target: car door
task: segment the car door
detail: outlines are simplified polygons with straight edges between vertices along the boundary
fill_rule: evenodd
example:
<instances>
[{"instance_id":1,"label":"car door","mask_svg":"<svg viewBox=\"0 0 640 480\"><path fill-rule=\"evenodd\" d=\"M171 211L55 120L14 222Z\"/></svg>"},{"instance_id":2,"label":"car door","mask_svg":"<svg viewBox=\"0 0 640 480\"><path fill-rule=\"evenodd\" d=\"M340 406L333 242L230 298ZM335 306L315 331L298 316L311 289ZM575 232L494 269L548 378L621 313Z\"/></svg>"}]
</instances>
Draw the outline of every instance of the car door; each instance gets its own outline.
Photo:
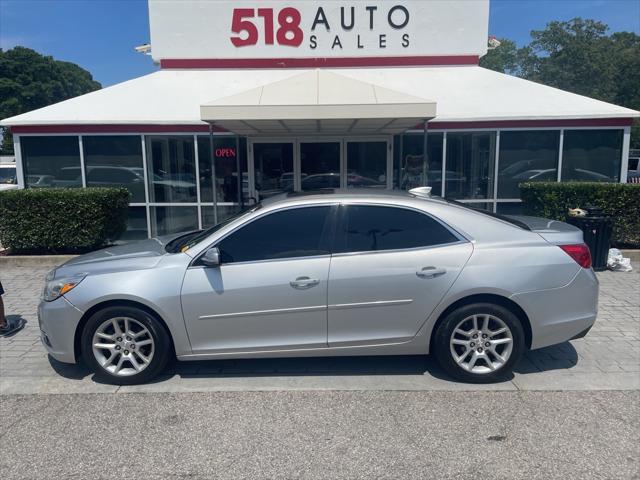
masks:
<instances>
[{"instance_id":1,"label":"car door","mask_svg":"<svg viewBox=\"0 0 640 480\"><path fill-rule=\"evenodd\" d=\"M217 242L220 253L221 264L217 267L197 266L197 261L186 272L182 290L182 306L188 333L194 353L210 353L273 350L284 350L327 347L327 292L330 252L328 247L334 207L325 205L289 208L267 213L251 220Z\"/></svg>"},{"instance_id":2,"label":"car door","mask_svg":"<svg viewBox=\"0 0 640 480\"><path fill-rule=\"evenodd\" d=\"M413 338L455 280L472 252L472 245L442 223L423 212L402 207L392 206L347 204L341 206L336 233L336 243L330 271L328 305L328 341L329 347L403 342Z\"/></svg>"}]
</instances>

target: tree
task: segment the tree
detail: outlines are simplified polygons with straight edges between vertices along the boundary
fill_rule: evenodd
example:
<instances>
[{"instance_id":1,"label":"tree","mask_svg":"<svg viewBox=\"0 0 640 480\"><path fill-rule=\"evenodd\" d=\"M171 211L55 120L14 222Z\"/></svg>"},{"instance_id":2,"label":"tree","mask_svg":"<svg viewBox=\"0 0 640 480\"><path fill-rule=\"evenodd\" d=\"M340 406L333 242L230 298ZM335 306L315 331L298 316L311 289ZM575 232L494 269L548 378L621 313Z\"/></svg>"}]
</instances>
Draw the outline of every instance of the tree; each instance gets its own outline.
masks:
<instances>
[{"instance_id":1,"label":"tree","mask_svg":"<svg viewBox=\"0 0 640 480\"><path fill-rule=\"evenodd\" d=\"M544 30L531 31L531 43L518 50L512 41L501 39L501 45L487 54L481 61L481 66L517 76L575 93L640 111L640 36L630 32L618 32L607 36L608 26L604 23L589 19L575 18L565 22L554 21L549 23ZM636 121L632 131L632 148L640 148L640 122Z\"/></svg>"},{"instance_id":2,"label":"tree","mask_svg":"<svg viewBox=\"0 0 640 480\"><path fill-rule=\"evenodd\" d=\"M33 50L19 46L6 51L0 50L0 119L6 118L49 105L102 88L101 84L94 80L89 72L73 63L55 60L49 56L44 56ZM13 153L11 137L5 129L3 133L2 154L9 154Z\"/></svg>"}]
</instances>

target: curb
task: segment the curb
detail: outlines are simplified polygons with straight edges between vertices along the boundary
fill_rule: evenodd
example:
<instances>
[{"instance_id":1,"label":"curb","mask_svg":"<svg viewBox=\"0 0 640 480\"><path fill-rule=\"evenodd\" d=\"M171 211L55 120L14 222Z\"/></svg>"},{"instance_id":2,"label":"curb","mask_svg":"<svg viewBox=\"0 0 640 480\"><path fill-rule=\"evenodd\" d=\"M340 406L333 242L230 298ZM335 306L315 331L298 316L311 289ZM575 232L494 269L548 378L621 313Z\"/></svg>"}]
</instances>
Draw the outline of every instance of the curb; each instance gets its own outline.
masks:
<instances>
[{"instance_id":1,"label":"curb","mask_svg":"<svg viewBox=\"0 0 640 480\"><path fill-rule=\"evenodd\" d=\"M632 262L640 262L640 249L621 249L622 255L623 257L630 258Z\"/></svg>"},{"instance_id":2,"label":"curb","mask_svg":"<svg viewBox=\"0 0 640 480\"><path fill-rule=\"evenodd\" d=\"M15 256L0 256L0 268L5 267L56 267L69 260L76 257L76 255L32 255L28 256L17 255Z\"/></svg>"}]
</instances>

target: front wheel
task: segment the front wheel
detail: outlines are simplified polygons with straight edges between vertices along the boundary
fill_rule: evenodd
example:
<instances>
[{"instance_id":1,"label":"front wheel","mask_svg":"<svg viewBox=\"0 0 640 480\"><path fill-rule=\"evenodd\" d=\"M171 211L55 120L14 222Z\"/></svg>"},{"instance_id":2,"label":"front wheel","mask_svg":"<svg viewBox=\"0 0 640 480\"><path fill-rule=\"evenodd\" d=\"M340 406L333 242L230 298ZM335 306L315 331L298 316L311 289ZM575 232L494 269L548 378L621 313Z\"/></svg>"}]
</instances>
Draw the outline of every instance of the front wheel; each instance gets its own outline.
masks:
<instances>
[{"instance_id":1,"label":"front wheel","mask_svg":"<svg viewBox=\"0 0 640 480\"><path fill-rule=\"evenodd\" d=\"M436 358L445 371L458 380L474 383L488 383L500 381L509 377L514 367L521 357L525 348L524 333L521 323L515 314L503 306L487 303L478 303L461 307L448 314L438 327L434 337L434 347Z\"/></svg>"},{"instance_id":2,"label":"front wheel","mask_svg":"<svg viewBox=\"0 0 640 480\"><path fill-rule=\"evenodd\" d=\"M165 366L170 352L169 337L161 324L152 316L143 310L132 307L116 307L106 308L95 313L88 321L84 328L81 340L82 351L85 362L96 375L109 383L120 385L132 385L146 382L154 378Z\"/></svg>"}]
</instances>

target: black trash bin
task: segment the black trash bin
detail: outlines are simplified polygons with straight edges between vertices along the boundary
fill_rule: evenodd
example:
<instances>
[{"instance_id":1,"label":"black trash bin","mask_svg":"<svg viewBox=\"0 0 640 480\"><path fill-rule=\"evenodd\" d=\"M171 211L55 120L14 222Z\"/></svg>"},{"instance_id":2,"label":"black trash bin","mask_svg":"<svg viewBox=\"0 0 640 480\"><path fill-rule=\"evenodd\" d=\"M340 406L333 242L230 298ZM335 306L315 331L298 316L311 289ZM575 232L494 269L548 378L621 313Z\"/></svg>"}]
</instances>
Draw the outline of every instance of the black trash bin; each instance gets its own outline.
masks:
<instances>
[{"instance_id":1,"label":"black trash bin","mask_svg":"<svg viewBox=\"0 0 640 480\"><path fill-rule=\"evenodd\" d=\"M568 217L567 222L579 228L583 231L584 240L590 251L592 259L592 263L594 271L601 271L606 270L607 266L608 253L613 229L613 218L602 215L601 209L594 207L584 207L588 212L587 217Z\"/></svg>"}]
</instances>

